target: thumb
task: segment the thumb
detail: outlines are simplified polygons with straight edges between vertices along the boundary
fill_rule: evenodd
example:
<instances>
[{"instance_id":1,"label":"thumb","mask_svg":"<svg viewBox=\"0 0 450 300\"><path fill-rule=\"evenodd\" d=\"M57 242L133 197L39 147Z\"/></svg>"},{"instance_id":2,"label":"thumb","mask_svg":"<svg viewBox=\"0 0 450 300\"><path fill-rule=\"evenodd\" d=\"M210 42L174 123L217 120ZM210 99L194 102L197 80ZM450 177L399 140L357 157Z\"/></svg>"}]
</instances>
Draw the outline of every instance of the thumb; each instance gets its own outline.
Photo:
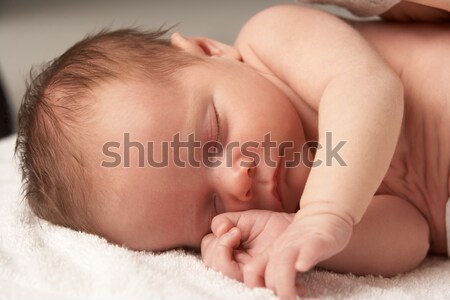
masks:
<instances>
[{"instance_id":1,"label":"thumb","mask_svg":"<svg viewBox=\"0 0 450 300\"><path fill-rule=\"evenodd\" d=\"M262 230L273 212L269 211L261 210L246 210L248 211L233 212L229 212L218 215L214 217L211 223L211 229L214 234L219 237L229 231L232 227L236 227L240 229L241 233L241 240L244 241L248 240L251 236L256 235Z\"/></svg>"},{"instance_id":2,"label":"thumb","mask_svg":"<svg viewBox=\"0 0 450 300\"><path fill-rule=\"evenodd\" d=\"M241 216L243 212L231 212L227 213L223 213L214 217L211 223L211 229L215 236L219 237L226 233L227 232L233 227L238 227L237 225Z\"/></svg>"},{"instance_id":3,"label":"thumb","mask_svg":"<svg viewBox=\"0 0 450 300\"><path fill-rule=\"evenodd\" d=\"M312 268L317 264L322 261L332 256L337 252L334 248L330 248L330 246L323 242L319 240L309 240L308 243L302 246L299 252L299 254L296 260L295 265L296 270L300 272L306 272Z\"/></svg>"}]
</instances>

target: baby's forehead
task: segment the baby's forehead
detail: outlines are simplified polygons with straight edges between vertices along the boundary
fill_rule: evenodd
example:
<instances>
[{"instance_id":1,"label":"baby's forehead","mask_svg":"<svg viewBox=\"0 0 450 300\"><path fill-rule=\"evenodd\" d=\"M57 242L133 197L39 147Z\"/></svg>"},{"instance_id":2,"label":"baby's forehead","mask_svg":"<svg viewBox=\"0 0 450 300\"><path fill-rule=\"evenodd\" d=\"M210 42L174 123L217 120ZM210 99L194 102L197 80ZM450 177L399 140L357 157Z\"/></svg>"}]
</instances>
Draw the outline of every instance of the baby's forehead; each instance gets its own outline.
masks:
<instances>
[{"instance_id":1,"label":"baby's forehead","mask_svg":"<svg viewBox=\"0 0 450 300\"><path fill-rule=\"evenodd\" d=\"M148 119L148 121L161 122L179 111L186 109L186 105L179 95L172 90L169 86L163 87L148 80L132 82L128 80L116 80L107 82L95 88L94 95L93 107L101 118L98 119L109 121L109 123L123 123L132 124L138 122L143 122L143 119ZM114 124L107 124L111 126Z\"/></svg>"}]
</instances>

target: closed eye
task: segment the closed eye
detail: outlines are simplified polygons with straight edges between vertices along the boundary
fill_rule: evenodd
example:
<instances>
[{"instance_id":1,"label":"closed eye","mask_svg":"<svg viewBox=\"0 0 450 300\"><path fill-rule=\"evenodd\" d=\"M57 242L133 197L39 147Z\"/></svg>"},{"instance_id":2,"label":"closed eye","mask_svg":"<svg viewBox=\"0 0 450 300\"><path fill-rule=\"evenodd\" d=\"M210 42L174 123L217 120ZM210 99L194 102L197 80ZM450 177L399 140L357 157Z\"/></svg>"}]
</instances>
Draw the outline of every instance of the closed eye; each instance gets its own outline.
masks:
<instances>
[{"instance_id":1,"label":"closed eye","mask_svg":"<svg viewBox=\"0 0 450 300\"><path fill-rule=\"evenodd\" d=\"M215 141L218 143L222 143L221 142L222 135L221 134L220 117L217 110L215 105L213 103L214 112L215 112L217 128L216 137Z\"/></svg>"},{"instance_id":2,"label":"closed eye","mask_svg":"<svg viewBox=\"0 0 450 300\"><path fill-rule=\"evenodd\" d=\"M213 214L214 218L218 213L217 208L217 203L218 199L217 194L214 194L213 199L213 209L214 207L213 212L214 212Z\"/></svg>"}]
</instances>

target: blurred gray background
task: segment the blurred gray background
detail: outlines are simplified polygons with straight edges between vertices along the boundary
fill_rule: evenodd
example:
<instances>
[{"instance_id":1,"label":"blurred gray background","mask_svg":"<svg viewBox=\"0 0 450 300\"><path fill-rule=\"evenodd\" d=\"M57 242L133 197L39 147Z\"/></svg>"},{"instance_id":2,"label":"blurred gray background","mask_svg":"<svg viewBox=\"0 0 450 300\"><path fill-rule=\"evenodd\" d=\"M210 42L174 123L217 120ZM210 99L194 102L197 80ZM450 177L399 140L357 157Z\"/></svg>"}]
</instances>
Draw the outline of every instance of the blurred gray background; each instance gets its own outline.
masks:
<instances>
[{"instance_id":1,"label":"blurred gray background","mask_svg":"<svg viewBox=\"0 0 450 300\"><path fill-rule=\"evenodd\" d=\"M71 0L0 0L0 78L3 83L7 100L12 117L13 130L15 126L15 119L25 88L25 81L31 67L50 60L60 55L69 47L90 33L95 33L106 27L113 29L132 26L137 26L147 29L156 28L164 24L168 26L180 23L176 30L186 35L202 35L232 44L241 27L252 15L265 8L276 4L287 3L292 3L296 1L268 0L184 0L122 0L81 0L77 1ZM345 11L332 8L334 12L346 15Z\"/></svg>"}]
</instances>

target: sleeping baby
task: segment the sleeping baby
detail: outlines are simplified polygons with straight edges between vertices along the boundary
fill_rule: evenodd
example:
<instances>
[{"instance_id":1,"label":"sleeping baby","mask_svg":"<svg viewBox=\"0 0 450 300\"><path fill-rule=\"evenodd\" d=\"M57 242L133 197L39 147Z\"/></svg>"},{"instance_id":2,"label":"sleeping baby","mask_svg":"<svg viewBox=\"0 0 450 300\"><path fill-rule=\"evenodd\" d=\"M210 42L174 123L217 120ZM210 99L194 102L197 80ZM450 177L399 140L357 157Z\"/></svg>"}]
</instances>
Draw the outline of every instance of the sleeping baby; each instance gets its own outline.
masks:
<instances>
[{"instance_id":1,"label":"sleeping baby","mask_svg":"<svg viewBox=\"0 0 450 300\"><path fill-rule=\"evenodd\" d=\"M185 37L175 32L168 41L162 37L167 31L144 32L130 29L103 32L80 41L44 68L29 84L19 115L19 128L16 148L21 160L25 197L36 215L55 224L100 235L109 241L136 250L160 251L180 247L201 249L203 260L209 266L252 287L264 286L272 289L282 298L295 299L295 276L317 265L335 271L389 276L413 269L430 253L445 255L448 251L445 212L449 196L450 137L448 133L450 122L449 90L445 79L450 75L450 61L444 61L450 45L445 25L403 25L347 22L324 12L292 5L269 7L245 23L233 47L205 37Z\"/></svg>"}]
</instances>

